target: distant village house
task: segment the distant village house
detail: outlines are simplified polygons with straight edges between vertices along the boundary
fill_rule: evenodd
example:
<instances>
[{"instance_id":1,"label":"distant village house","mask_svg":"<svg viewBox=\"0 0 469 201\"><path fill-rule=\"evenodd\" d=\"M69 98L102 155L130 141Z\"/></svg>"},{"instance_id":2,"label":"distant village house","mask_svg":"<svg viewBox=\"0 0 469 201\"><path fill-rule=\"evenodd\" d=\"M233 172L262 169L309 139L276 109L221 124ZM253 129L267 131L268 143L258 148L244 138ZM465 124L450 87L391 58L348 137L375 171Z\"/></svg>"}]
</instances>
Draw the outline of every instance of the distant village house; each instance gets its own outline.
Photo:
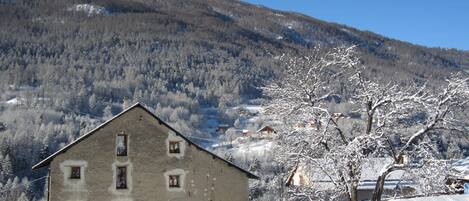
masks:
<instances>
[{"instance_id":1,"label":"distant village house","mask_svg":"<svg viewBox=\"0 0 469 201\"><path fill-rule=\"evenodd\" d=\"M273 139L274 135L275 134L277 133L272 127L268 126L264 126L256 132L256 134L252 137L260 139Z\"/></svg>"},{"instance_id":2,"label":"distant village house","mask_svg":"<svg viewBox=\"0 0 469 201\"><path fill-rule=\"evenodd\" d=\"M225 124L220 124L216 130L216 133L220 135L224 135L226 132L230 127L229 125Z\"/></svg>"},{"instance_id":3,"label":"distant village house","mask_svg":"<svg viewBox=\"0 0 469 201\"><path fill-rule=\"evenodd\" d=\"M329 176L325 174L319 166L313 165L306 168L304 164L300 163L297 163L287 178L285 185L290 188L305 187L315 188L322 191L326 191L336 188L335 185ZM386 158L370 158L362 167L362 176L357 190L358 196L358 200L363 201L370 200L372 196L375 187L379 172L387 162L392 159ZM398 170L390 173L386 178L384 186L384 196L392 195L397 190L404 195L409 194L415 191L415 186L414 182L403 179L404 171ZM324 164L323 159L318 158L318 164Z\"/></svg>"},{"instance_id":4,"label":"distant village house","mask_svg":"<svg viewBox=\"0 0 469 201\"><path fill-rule=\"evenodd\" d=\"M275 134L276 132L272 127L268 126L265 126L263 127L257 131L257 133L261 134L272 135L270 134Z\"/></svg>"}]
</instances>

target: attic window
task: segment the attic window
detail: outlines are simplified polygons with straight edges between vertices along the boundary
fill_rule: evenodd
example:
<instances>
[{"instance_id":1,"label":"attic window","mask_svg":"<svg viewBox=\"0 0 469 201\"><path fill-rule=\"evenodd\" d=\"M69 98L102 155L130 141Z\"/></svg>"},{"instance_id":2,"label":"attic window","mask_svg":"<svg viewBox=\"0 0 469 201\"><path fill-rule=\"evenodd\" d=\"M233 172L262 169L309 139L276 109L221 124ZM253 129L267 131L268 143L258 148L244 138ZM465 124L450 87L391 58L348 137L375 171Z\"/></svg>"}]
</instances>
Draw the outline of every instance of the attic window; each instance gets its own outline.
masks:
<instances>
[{"instance_id":1,"label":"attic window","mask_svg":"<svg viewBox=\"0 0 469 201\"><path fill-rule=\"evenodd\" d=\"M179 136L175 133L171 131L168 132L168 137L165 141L166 148L167 150L166 152L168 157L174 157L178 159L181 159L184 155L185 150L186 148L186 144L183 137Z\"/></svg>"},{"instance_id":2,"label":"attic window","mask_svg":"<svg viewBox=\"0 0 469 201\"><path fill-rule=\"evenodd\" d=\"M80 179L81 177L81 167L77 166L72 166L74 167L71 167L70 175L70 179Z\"/></svg>"},{"instance_id":3,"label":"attic window","mask_svg":"<svg viewBox=\"0 0 469 201\"><path fill-rule=\"evenodd\" d=\"M125 134L118 134L117 137L116 142L116 146L117 156L127 156L127 143L128 145L127 139L127 135Z\"/></svg>"},{"instance_id":4,"label":"attic window","mask_svg":"<svg viewBox=\"0 0 469 201\"><path fill-rule=\"evenodd\" d=\"M169 188L181 188L180 177L179 175L169 175L168 181L169 183Z\"/></svg>"},{"instance_id":5,"label":"attic window","mask_svg":"<svg viewBox=\"0 0 469 201\"><path fill-rule=\"evenodd\" d=\"M180 153L180 141L169 141L169 153Z\"/></svg>"},{"instance_id":6,"label":"attic window","mask_svg":"<svg viewBox=\"0 0 469 201\"><path fill-rule=\"evenodd\" d=\"M127 189L127 168L126 166L116 167L116 189Z\"/></svg>"}]
</instances>

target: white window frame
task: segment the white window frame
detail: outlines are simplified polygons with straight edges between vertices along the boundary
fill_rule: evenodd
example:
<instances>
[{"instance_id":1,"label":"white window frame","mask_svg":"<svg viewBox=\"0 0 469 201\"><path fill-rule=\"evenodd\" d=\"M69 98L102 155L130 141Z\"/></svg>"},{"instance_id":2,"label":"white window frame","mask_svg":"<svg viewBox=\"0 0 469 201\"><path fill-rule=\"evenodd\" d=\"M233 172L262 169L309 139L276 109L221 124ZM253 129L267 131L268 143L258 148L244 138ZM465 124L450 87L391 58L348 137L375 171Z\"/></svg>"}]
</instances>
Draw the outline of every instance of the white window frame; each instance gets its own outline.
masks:
<instances>
[{"instance_id":1,"label":"white window frame","mask_svg":"<svg viewBox=\"0 0 469 201\"><path fill-rule=\"evenodd\" d=\"M125 157L129 156L129 135L123 131L121 132L116 135L115 142L115 148L116 156L119 157ZM125 155L119 155L118 152L118 140L119 136L124 136L125 143L126 153Z\"/></svg>"},{"instance_id":2,"label":"white window frame","mask_svg":"<svg viewBox=\"0 0 469 201\"><path fill-rule=\"evenodd\" d=\"M166 187L169 192L183 192L184 190L185 181L186 173L183 169L172 169L174 170L170 170L164 173L164 175L166 183ZM179 176L179 187L170 187L170 176Z\"/></svg>"},{"instance_id":3,"label":"white window frame","mask_svg":"<svg viewBox=\"0 0 469 201\"><path fill-rule=\"evenodd\" d=\"M185 151L187 142L181 137L172 131L168 131L168 136L165 142L166 142L166 152L169 158L170 157L174 157L179 159L183 158ZM179 142L179 153L171 153L170 150L170 142Z\"/></svg>"},{"instance_id":4,"label":"white window frame","mask_svg":"<svg viewBox=\"0 0 469 201\"><path fill-rule=\"evenodd\" d=\"M130 194L133 188L133 182L132 178L133 170L133 166L129 159L125 162L121 162L117 160L115 160L115 161L112 165L112 174L113 172L112 179L112 183L109 189L110 192L115 195L119 195L125 196ZM117 168L119 167L123 167L125 166L126 168L126 180L127 188L120 189L116 187L117 181Z\"/></svg>"},{"instance_id":5,"label":"white window frame","mask_svg":"<svg viewBox=\"0 0 469 201\"><path fill-rule=\"evenodd\" d=\"M86 161L82 160L66 160L61 163L60 164L59 168L63 175L63 183L65 187L70 188L76 188L80 187L85 186L86 176L86 171L88 164ZM80 167L80 178L71 178L71 175L72 167Z\"/></svg>"}]
</instances>

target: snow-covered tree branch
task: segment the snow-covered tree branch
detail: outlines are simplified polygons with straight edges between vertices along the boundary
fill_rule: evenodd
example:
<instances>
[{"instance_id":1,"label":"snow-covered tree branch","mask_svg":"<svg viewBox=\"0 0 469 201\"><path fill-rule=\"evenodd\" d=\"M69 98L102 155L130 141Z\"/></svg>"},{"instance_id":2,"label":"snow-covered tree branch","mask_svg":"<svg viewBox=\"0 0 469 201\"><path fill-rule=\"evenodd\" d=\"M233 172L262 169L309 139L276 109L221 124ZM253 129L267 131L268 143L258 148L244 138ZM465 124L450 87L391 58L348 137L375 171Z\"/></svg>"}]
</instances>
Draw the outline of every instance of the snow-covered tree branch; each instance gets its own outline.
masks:
<instances>
[{"instance_id":1,"label":"snow-covered tree branch","mask_svg":"<svg viewBox=\"0 0 469 201\"><path fill-rule=\"evenodd\" d=\"M318 47L309 55L302 58L283 56L282 60L286 66L283 78L279 81L262 88L271 101L267 110L271 116L285 122L284 130L279 138L277 159L285 163L288 169L301 164L308 169L320 169L333 185L328 191L338 193L350 200L357 200L357 191L362 175L362 166L370 157L393 158L381 172L374 191L373 200L380 200L383 192L383 186L387 175L396 170L421 169L435 161L434 146L428 136L446 134L446 130L467 132L458 117L468 104L469 96L469 79L462 74L456 74L448 78L443 87L435 89L430 88L426 84L401 86L397 83L382 83L365 75L366 66L360 61L355 47L341 47L326 51ZM330 108L336 102L349 106L345 110L339 111ZM312 191L301 194L310 194L318 189L308 189ZM302 188L303 192L309 188Z\"/></svg>"}]
</instances>

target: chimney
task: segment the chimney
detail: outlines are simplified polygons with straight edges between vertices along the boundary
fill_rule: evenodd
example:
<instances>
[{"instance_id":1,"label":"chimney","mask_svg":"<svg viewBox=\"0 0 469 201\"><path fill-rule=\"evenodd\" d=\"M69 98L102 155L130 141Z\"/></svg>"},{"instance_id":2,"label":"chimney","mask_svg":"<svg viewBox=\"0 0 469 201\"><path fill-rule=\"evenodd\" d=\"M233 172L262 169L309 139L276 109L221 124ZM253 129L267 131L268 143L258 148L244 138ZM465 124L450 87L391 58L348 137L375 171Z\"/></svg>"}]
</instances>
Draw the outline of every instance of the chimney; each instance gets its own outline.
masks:
<instances>
[{"instance_id":1,"label":"chimney","mask_svg":"<svg viewBox=\"0 0 469 201\"><path fill-rule=\"evenodd\" d=\"M127 97L124 97L122 107L123 110L127 109L129 106L129 101Z\"/></svg>"}]
</instances>

